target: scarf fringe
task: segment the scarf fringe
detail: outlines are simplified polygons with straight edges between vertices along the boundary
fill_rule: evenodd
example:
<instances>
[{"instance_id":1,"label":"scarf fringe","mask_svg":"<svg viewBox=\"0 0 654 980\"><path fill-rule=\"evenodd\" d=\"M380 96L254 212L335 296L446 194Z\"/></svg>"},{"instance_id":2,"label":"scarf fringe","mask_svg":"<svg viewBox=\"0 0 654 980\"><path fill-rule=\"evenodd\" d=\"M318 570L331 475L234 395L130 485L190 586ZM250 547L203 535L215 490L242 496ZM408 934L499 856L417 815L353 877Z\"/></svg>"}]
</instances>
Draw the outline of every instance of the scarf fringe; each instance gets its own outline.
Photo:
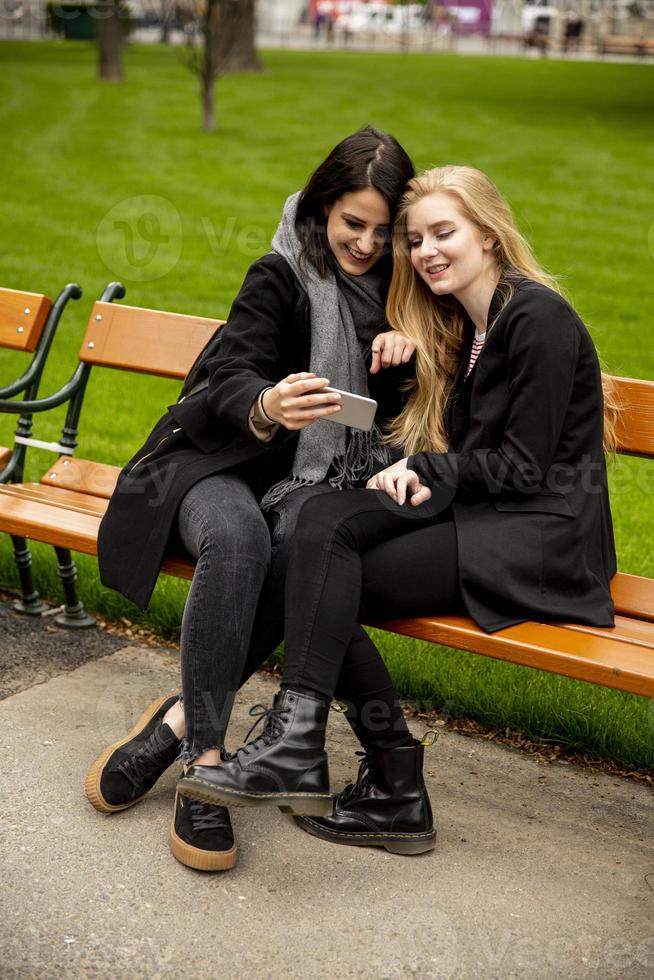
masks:
<instances>
[{"instance_id":1,"label":"scarf fringe","mask_svg":"<svg viewBox=\"0 0 654 980\"><path fill-rule=\"evenodd\" d=\"M259 504L262 511L267 511L276 505L289 493L306 486L313 486L321 480L302 477L291 473L291 476L279 482L271 487L264 496Z\"/></svg>"},{"instance_id":2,"label":"scarf fringe","mask_svg":"<svg viewBox=\"0 0 654 980\"><path fill-rule=\"evenodd\" d=\"M350 430L345 453L335 459L333 465L337 472L334 476L329 479L329 484L338 489L343 489L345 485L359 482L370 478L376 470L375 463L380 463L386 466L390 461L389 451L382 441L378 428L374 426L370 433L360 430Z\"/></svg>"},{"instance_id":3,"label":"scarf fringe","mask_svg":"<svg viewBox=\"0 0 654 980\"><path fill-rule=\"evenodd\" d=\"M388 448L383 442L378 427L374 426L370 433L360 430L349 430L346 451L334 460L332 464L337 473L328 480L330 486L338 490L346 489L350 485L369 479L377 469L376 464L380 464L384 467L390 464L390 456ZM292 473L290 476L271 487L264 496L260 504L261 509L265 512L278 504L287 494L303 487L316 485L322 479L303 477Z\"/></svg>"}]
</instances>

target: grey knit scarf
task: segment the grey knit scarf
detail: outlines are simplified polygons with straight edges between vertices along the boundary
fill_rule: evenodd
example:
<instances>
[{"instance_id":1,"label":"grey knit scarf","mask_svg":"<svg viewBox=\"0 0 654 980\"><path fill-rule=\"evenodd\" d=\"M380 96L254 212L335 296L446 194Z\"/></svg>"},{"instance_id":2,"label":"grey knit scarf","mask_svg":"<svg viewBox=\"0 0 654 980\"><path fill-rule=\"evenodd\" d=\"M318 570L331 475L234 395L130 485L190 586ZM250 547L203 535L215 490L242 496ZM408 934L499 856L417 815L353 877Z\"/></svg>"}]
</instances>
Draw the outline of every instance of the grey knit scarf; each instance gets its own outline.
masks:
<instances>
[{"instance_id":1,"label":"grey knit scarf","mask_svg":"<svg viewBox=\"0 0 654 980\"><path fill-rule=\"evenodd\" d=\"M311 322L311 344L310 369L316 376L329 378L332 387L369 397L366 367L364 361L374 338L384 324L384 281L375 268L361 276L349 276L340 270L336 276L330 274L323 280L316 272L300 267L301 244L295 229L296 210L300 194L296 193L287 199L280 223L272 242L272 249L287 261L309 298ZM369 478L376 470L390 462L390 456L376 425L368 432L343 426L328 419L321 419L300 431L291 474L268 490L261 502L262 509L266 510L278 503L286 494L301 487L317 484L327 478L332 487L342 489L348 484Z\"/></svg>"}]
</instances>

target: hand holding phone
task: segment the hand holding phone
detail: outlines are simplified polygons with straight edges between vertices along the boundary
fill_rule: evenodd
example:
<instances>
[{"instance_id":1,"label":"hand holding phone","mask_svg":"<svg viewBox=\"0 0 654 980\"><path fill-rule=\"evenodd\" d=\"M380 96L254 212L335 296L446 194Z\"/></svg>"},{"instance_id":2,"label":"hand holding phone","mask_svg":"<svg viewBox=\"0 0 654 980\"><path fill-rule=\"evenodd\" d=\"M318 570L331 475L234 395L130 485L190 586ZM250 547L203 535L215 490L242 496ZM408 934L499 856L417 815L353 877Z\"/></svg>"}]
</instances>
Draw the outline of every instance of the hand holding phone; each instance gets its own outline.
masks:
<instances>
[{"instance_id":1,"label":"hand holding phone","mask_svg":"<svg viewBox=\"0 0 654 980\"><path fill-rule=\"evenodd\" d=\"M270 419L283 425L290 430L299 430L322 418L367 431L372 428L377 406L375 400L329 387L329 379L316 377L313 372L303 372L288 376L273 387L264 392L262 399L263 410Z\"/></svg>"},{"instance_id":2,"label":"hand holding phone","mask_svg":"<svg viewBox=\"0 0 654 980\"><path fill-rule=\"evenodd\" d=\"M340 410L340 395L327 390L329 379L316 377L315 373L301 372L288 376L264 392L261 404L266 415L273 421L277 422L290 430L299 430L306 427L321 418L331 417Z\"/></svg>"}]
</instances>

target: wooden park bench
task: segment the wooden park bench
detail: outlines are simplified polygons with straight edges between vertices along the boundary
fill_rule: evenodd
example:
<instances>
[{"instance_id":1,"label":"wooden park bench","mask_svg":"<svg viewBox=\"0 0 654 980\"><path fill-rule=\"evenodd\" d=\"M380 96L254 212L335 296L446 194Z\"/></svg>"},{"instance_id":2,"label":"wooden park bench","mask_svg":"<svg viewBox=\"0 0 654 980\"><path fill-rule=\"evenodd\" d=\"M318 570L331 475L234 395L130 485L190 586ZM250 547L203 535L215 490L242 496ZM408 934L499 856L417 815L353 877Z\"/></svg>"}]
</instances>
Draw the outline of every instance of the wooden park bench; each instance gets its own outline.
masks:
<instances>
[{"instance_id":1,"label":"wooden park bench","mask_svg":"<svg viewBox=\"0 0 654 980\"><path fill-rule=\"evenodd\" d=\"M70 382L57 394L28 407L36 412L71 399L58 460L38 482L0 486L0 530L54 545L60 562L66 566L64 579L71 622L78 613L69 550L96 555L98 527L121 470L100 461L79 459L73 455L83 392L92 367L101 366L183 380L197 355L219 326L220 321L99 302L94 307L80 351L78 367ZM369 624L378 628L654 698L654 580L618 573L611 584L617 614L615 628L603 629L574 624L526 623L489 635L478 629L471 619L460 616L437 616ZM654 382L616 379L623 410L619 426L619 452L654 458ZM191 580L195 563L180 554L165 558L161 572ZM0 402L0 410L7 411L7 402Z\"/></svg>"}]
</instances>

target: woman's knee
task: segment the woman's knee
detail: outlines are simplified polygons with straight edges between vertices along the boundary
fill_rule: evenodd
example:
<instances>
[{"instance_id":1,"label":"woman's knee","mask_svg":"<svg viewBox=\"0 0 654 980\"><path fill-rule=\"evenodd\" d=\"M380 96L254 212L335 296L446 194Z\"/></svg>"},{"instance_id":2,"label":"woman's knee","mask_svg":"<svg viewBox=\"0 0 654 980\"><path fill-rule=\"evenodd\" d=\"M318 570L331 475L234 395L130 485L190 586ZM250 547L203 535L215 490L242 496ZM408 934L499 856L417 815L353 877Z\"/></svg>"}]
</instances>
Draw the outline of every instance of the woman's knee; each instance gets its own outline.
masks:
<instances>
[{"instance_id":1,"label":"woman's knee","mask_svg":"<svg viewBox=\"0 0 654 980\"><path fill-rule=\"evenodd\" d=\"M348 515L343 506L344 499L341 493L327 493L309 498L302 506L297 520L294 539L296 544L301 547L309 547L319 544L332 537L347 521Z\"/></svg>"},{"instance_id":2,"label":"woman's knee","mask_svg":"<svg viewBox=\"0 0 654 980\"><path fill-rule=\"evenodd\" d=\"M270 534L265 520L253 495L251 500L239 493L238 487L232 495L216 497L198 494L185 498L180 509L179 527L180 535L184 544L197 559L211 553L223 557L249 557L268 566L270 562Z\"/></svg>"}]
</instances>

